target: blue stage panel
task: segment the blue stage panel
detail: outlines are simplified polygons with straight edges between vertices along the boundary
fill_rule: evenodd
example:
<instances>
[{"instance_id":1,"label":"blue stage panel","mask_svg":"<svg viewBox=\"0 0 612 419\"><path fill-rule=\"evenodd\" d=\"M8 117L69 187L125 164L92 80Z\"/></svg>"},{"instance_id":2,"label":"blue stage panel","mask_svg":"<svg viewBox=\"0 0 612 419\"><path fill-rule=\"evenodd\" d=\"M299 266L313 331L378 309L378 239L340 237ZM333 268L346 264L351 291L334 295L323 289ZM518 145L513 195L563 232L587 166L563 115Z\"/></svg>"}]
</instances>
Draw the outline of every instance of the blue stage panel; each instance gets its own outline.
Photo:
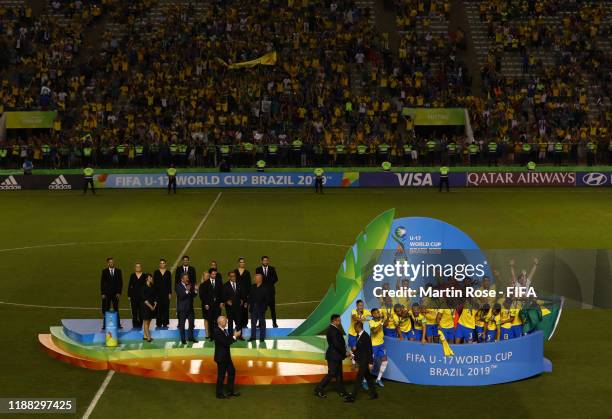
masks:
<instances>
[{"instance_id":1,"label":"blue stage panel","mask_svg":"<svg viewBox=\"0 0 612 419\"><path fill-rule=\"evenodd\" d=\"M496 384L520 380L546 372L552 372L552 363L543 356L543 335L540 331L519 338L490 343L450 345L455 355L444 356L441 344L422 344L418 342L386 338L385 342L389 363L384 377L396 381L427 385L462 386L474 386Z\"/></svg>"},{"instance_id":2,"label":"blue stage panel","mask_svg":"<svg viewBox=\"0 0 612 419\"><path fill-rule=\"evenodd\" d=\"M104 344L105 340L105 335L101 328L102 326L102 321L98 319L63 319L62 324L65 334L73 340L80 343L87 344ZM278 321L279 327L273 329L271 320L266 320L266 337L269 338L286 336L298 326L304 320L300 319L283 319ZM177 324L177 320L170 320L170 326L166 329L157 329L153 321L151 327L151 337L154 339L167 340L180 340L180 336ZM123 319L121 322L122 328L118 333L119 340L123 342L130 341L138 341L142 340L143 336L142 330L132 328L132 324L130 319ZM196 320L195 325L194 334L196 339L201 340L206 338L203 320ZM250 328L244 328L243 335L246 339L250 338Z\"/></svg>"}]
</instances>

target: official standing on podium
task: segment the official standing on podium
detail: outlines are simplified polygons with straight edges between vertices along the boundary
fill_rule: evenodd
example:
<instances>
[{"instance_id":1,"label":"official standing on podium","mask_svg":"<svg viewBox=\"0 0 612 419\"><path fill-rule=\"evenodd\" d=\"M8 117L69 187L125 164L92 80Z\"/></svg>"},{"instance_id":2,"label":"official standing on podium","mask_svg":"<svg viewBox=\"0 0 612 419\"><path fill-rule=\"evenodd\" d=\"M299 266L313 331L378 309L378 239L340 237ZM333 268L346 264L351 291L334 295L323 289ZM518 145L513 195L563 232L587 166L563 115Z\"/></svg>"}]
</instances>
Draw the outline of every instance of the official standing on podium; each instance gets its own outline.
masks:
<instances>
[{"instance_id":1,"label":"official standing on podium","mask_svg":"<svg viewBox=\"0 0 612 419\"><path fill-rule=\"evenodd\" d=\"M183 274L180 283L176 285L177 303L178 326L180 334L181 343L186 345L185 326L186 321L189 321L188 338L189 342L198 343L194 336L194 323L195 317L193 301L196 293L195 289L190 283L188 274Z\"/></svg>"},{"instance_id":2,"label":"official standing on podium","mask_svg":"<svg viewBox=\"0 0 612 419\"><path fill-rule=\"evenodd\" d=\"M215 345L214 360L217 364L218 372L216 386L216 397L219 399L225 399L229 397L235 397L240 396L240 393L234 391L235 369L232 361L230 347L241 335L241 330L235 330L231 335L227 329L227 318L223 316L219 316L217 320L217 326L214 330L214 337ZM223 393L223 387L226 374L227 376L228 393Z\"/></svg>"},{"instance_id":3,"label":"official standing on podium","mask_svg":"<svg viewBox=\"0 0 612 419\"><path fill-rule=\"evenodd\" d=\"M101 273L100 288L102 304L102 308L103 324L102 329L105 330L106 326L104 313L110 310L111 306L118 316L117 319L119 329L122 329L119 313L119 299L121 295L123 282L122 277L122 271L115 267L114 258L110 257L106 259L107 264L107 268L103 269Z\"/></svg>"},{"instance_id":4,"label":"official standing on podium","mask_svg":"<svg viewBox=\"0 0 612 419\"><path fill-rule=\"evenodd\" d=\"M343 378L342 361L351 354L346 350L346 345L343 336L343 332L341 328L341 320L339 314L332 314L326 336L328 346L325 357L328 365L328 372L315 389L315 395L320 398L326 398L325 388L335 377L338 394L342 397L348 396L344 389Z\"/></svg>"},{"instance_id":5,"label":"official standing on podium","mask_svg":"<svg viewBox=\"0 0 612 419\"><path fill-rule=\"evenodd\" d=\"M268 306L269 306L274 329L278 327L276 315L275 304L275 286L279 279L276 271L274 267L269 265L269 256L262 256L261 260L262 264L261 266L257 267L255 273L263 275L263 285L267 288L268 292Z\"/></svg>"},{"instance_id":6,"label":"official standing on podium","mask_svg":"<svg viewBox=\"0 0 612 419\"><path fill-rule=\"evenodd\" d=\"M249 293L252 285L251 280L251 276L250 272L246 268L246 260L242 257L238 259L238 267L234 271L236 275L236 281L240 286L243 291L245 301L248 301L249 297ZM243 306L241 316L241 328L246 328L248 325L249 313L247 307Z\"/></svg>"},{"instance_id":7,"label":"official standing on podium","mask_svg":"<svg viewBox=\"0 0 612 419\"><path fill-rule=\"evenodd\" d=\"M175 286L181 282L181 279L184 274L188 275L190 283L195 290L196 282L196 269L192 266L190 266L190 260L189 256L185 255L182 258L182 265L177 267L175 271Z\"/></svg>"},{"instance_id":8,"label":"official standing on podium","mask_svg":"<svg viewBox=\"0 0 612 419\"><path fill-rule=\"evenodd\" d=\"M137 329L143 327L142 306L141 308L142 288L146 282L146 277L143 273L141 263L136 263L135 266L134 271L130 276L128 284L128 297L130 302L132 315L132 327Z\"/></svg>"},{"instance_id":9,"label":"official standing on podium","mask_svg":"<svg viewBox=\"0 0 612 419\"><path fill-rule=\"evenodd\" d=\"M157 310L156 325L157 328L167 328L169 325L169 310L172 291L172 273L166 269L167 263L165 259L161 258L159 262L159 268L154 272L153 276L158 306Z\"/></svg>"},{"instance_id":10,"label":"official standing on podium","mask_svg":"<svg viewBox=\"0 0 612 419\"><path fill-rule=\"evenodd\" d=\"M224 284L223 293L223 300L225 303L225 307L229 328L230 334L234 329L241 330L242 318L241 320L242 308L246 303L243 296L245 294L236 280L236 275L233 271L228 273L229 280ZM244 340L241 336L239 339Z\"/></svg>"},{"instance_id":11,"label":"official standing on podium","mask_svg":"<svg viewBox=\"0 0 612 419\"><path fill-rule=\"evenodd\" d=\"M220 280L217 279L217 269L211 268L204 276L204 281L200 284L198 293L202 304L203 319L204 318L207 337L210 341L214 341L214 330L216 326L216 320L221 313L221 308L223 304L223 285Z\"/></svg>"},{"instance_id":12,"label":"official standing on podium","mask_svg":"<svg viewBox=\"0 0 612 419\"><path fill-rule=\"evenodd\" d=\"M266 323L265 314L268 304L268 291L263 284L263 276L260 274L255 274L255 283L251 285L251 289L249 295L249 308L251 316L251 333L249 341L255 341L256 335L257 325L259 325L259 336L260 342L264 342L266 337Z\"/></svg>"}]
</instances>

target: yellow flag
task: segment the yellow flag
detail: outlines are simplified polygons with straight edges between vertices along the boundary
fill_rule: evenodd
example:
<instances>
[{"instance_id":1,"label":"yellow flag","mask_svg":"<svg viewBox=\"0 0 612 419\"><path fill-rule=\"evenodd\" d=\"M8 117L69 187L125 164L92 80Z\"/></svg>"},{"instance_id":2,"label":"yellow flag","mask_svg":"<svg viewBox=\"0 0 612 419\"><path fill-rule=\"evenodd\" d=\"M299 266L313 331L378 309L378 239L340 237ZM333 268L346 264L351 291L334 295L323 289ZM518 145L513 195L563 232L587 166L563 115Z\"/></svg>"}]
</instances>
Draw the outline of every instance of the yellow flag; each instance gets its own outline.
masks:
<instances>
[{"instance_id":1,"label":"yellow flag","mask_svg":"<svg viewBox=\"0 0 612 419\"><path fill-rule=\"evenodd\" d=\"M438 330L439 339L442 344L444 353L444 356L453 356L454 354L449 344L446 340L442 331Z\"/></svg>"},{"instance_id":2,"label":"yellow flag","mask_svg":"<svg viewBox=\"0 0 612 419\"><path fill-rule=\"evenodd\" d=\"M85 142L86 141L92 141L93 139L93 137L89 133L85 135L86 136L81 137L81 141Z\"/></svg>"},{"instance_id":3,"label":"yellow flag","mask_svg":"<svg viewBox=\"0 0 612 419\"><path fill-rule=\"evenodd\" d=\"M253 67L259 65L275 65L277 61L277 54L274 50L256 59L237 63L229 64L220 58L217 58L217 61L230 69L247 68Z\"/></svg>"}]
</instances>

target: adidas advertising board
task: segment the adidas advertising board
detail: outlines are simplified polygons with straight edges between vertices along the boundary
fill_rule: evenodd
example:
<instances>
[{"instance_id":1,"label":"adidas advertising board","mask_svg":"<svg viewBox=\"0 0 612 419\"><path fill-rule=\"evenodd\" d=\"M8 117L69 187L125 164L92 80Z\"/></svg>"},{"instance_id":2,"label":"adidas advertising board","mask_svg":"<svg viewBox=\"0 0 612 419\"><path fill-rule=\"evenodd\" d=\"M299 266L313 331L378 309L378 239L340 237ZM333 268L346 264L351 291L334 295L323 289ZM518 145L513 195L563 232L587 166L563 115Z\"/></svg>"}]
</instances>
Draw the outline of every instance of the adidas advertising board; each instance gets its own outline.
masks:
<instances>
[{"instance_id":1,"label":"adidas advertising board","mask_svg":"<svg viewBox=\"0 0 612 419\"><path fill-rule=\"evenodd\" d=\"M48 189L53 190L68 190L72 189L72 185L68 182L64 175L59 175L58 177L54 179L48 187Z\"/></svg>"},{"instance_id":2,"label":"adidas advertising board","mask_svg":"<svg viewBox=\"0 0 612 419\"><path fill-rule=\"evenodd\" d=\"M24 190L31 189L45 189L55 191L82 189L83 185L83 175L66 175L60 174L58 175L14 175L0 176L0 191Z\"/></svg>"},{"instance_id":3,"label":"adidas advertising board","mask_svg":"<svg viewBox=\"0 0 612 419\"><path fill-rule=\"evenodd\" d=\"M13 175L10 175L0 182L0 190L18 190L22 189L21 185L19 184Z\"/></svg>"}]
</instances>

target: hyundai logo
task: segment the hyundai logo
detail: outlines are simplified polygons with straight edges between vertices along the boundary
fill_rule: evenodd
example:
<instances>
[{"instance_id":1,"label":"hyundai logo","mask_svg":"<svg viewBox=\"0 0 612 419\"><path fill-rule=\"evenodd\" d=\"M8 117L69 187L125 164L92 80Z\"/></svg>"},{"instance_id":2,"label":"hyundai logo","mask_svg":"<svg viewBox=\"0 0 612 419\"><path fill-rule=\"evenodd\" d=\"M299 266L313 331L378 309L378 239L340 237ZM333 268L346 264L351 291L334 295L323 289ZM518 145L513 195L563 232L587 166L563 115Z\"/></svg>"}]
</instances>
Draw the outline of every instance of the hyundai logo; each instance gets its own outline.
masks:
<instances>
[{"instance_id":1,"label":"hyundai logo","mask_svg":"<svg viewBox=\"0 0 612 419\"><path fill-rule=\"evenodd\" d=\"M583 179L583 183L589 186L600 186L606 184L608 181L607 175L603 173L592 172L584 175L582 181Z\"/></svg>"}]
</instances>

